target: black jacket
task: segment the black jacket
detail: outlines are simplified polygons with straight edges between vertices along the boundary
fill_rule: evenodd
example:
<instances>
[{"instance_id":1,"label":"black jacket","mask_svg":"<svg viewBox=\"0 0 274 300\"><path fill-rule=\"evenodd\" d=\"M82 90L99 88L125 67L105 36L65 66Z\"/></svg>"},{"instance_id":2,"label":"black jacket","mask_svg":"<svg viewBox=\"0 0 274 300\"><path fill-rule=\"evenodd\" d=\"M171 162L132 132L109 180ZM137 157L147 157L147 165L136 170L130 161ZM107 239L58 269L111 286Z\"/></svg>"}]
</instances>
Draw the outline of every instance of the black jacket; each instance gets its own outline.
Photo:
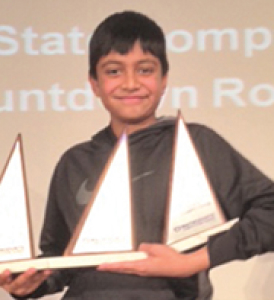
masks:
<instances>
[{"instance_id":1,"label":"black jacket","mask_svg":"<svg viewBox=\"0 0 274 300\"><path fill-rule=\"evenodd\" d=\"M246 259L255 255L274 250L274 186L272 182L213 131L203 126L189 123L188 128L202 163L219 202L227 219L239 217L240 221L230 230L210 238L208 244L211 266L212 267L237 259ZM52 178L40 246L44 256L51 256L62 255L65 248L111 152L117 140L109 126L94 136L92 140L75 146L67 151L61 158L56 168ZM173 142L174 138L174 119L161 119L155 125L135 133L129 137L134 215L137 243L146 242L161 242L162 238ZM44 294L60 291L66 286L70 286L64 297L70 300L100 300L111 299L116 300L144 299L148 300L205 299L211 294L210 284L203 274L184 279L178 278L146 278L130 275L114 274L99 272L92 268L59 271L49 278L31 297L39 297ZM90 190L90 194L81 192L83 184Z\"/></svg>"}]
</instances>

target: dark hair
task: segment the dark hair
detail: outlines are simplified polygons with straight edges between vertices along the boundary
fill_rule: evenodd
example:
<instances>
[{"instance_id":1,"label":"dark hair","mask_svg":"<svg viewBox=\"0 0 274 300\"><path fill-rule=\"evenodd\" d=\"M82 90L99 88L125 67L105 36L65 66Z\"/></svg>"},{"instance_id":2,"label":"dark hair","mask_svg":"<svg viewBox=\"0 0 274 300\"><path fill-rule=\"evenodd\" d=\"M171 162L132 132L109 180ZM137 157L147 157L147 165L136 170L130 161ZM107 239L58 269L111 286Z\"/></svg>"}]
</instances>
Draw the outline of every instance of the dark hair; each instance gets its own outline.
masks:
<instances>
[{"instance_id":1,"label":"dark hair","mask_svg":"<svg viewBox=\"0 0 274 300\"><path fill-rule=\"evenodd\" d=\"M168 72L168 64L166 52L165 36L161 28L154 21L143 14L131 11L123 11L125 12L116 13L108 17L101 23L98 26L95 30L90 42L89 49L89 72L90 76L96 79L97 78L96 69L97 64L100 58L107 55L112 51L117 52L121 54L125 54L129 52L137 41L139 41L142 49L145 52L149 52L160 60L163 76Z\"/></svg>"}]
</instances>

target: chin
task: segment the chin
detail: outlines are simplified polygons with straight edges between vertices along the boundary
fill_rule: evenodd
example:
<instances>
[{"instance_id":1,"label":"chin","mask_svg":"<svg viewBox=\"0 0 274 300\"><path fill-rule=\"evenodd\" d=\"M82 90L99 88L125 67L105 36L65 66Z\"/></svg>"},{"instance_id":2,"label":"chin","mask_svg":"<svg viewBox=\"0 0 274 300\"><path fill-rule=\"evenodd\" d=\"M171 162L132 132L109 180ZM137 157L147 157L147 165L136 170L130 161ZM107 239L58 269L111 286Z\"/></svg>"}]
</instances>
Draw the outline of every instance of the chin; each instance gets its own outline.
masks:
<instances>
[{"instance_id":1,"label":"chin","mask_svg":"<svg viewBox=\"0 0 274 300\"><path fill-rule=\"evenodd\" d=\"M124 118L124 123L128 125L139 125L141 126L147 123L148 124L153 123L154 119L143 115L142 116L138 116L134 115L136 116L132 116L130 117Z\"/></svg>"}]
</instances>

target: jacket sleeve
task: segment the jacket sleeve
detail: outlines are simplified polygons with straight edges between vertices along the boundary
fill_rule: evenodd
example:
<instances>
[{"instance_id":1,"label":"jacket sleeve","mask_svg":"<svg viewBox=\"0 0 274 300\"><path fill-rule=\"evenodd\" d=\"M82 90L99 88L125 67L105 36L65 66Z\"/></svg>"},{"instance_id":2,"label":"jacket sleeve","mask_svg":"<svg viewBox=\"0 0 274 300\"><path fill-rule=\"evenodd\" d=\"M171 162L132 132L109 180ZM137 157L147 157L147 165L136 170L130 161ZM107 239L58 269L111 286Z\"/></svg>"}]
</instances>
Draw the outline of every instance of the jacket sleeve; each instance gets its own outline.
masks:
<instances>
[{"instance_id":1,"label":"jacket sleeve","mask_svg":"<svg viewBox=\"0 0 274 300\"><path fill-rule=\"evenodd\" d=\"M239 221L231 229L210 238L208 244L211 268L236 259L242 260L247 259L255 255L261 254L274 250L274 185L272 181L228 144L227 142L210 129L203 127L194 139L195 143L205 169L220 204L227 219L239 218Z\"/></svg>"}]
</instances>

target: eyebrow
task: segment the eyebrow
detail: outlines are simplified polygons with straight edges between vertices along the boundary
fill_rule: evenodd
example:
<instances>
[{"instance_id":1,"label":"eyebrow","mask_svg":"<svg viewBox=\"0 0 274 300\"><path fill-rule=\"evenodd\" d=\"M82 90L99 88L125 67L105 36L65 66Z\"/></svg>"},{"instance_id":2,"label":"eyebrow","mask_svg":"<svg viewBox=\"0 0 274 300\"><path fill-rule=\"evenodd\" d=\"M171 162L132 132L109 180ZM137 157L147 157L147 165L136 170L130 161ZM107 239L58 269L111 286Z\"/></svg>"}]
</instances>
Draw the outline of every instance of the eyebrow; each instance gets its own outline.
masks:
<instances>
[{"instance_id":1,"label":"eyebrow","mask_svg":"<svg viewBox=\"0 0 274 300\"><path fill-rule=\"evenodd\" d=\"M119 61L113 60L109 60L111 61L107 61L101 64L103 65L100 66L104 67L111 64L121 64L121 62Z\"/></svg>"},{"instance_id":2,"label":"eyebrow","mask_svg":"<svg viewBox=\"0 0 274 300\"><path fill-rule=\"evenodd\" d=\"M105 62L100 66L105 67L108 65L112 64L116 64L120 65L124 63L123 62L118 60L110 60ZM151 63L155 65L157 65L157 62L155 60L151 59L145 59L138 61L135 63L140 64Z\"/></svg>"}]
</instances>

